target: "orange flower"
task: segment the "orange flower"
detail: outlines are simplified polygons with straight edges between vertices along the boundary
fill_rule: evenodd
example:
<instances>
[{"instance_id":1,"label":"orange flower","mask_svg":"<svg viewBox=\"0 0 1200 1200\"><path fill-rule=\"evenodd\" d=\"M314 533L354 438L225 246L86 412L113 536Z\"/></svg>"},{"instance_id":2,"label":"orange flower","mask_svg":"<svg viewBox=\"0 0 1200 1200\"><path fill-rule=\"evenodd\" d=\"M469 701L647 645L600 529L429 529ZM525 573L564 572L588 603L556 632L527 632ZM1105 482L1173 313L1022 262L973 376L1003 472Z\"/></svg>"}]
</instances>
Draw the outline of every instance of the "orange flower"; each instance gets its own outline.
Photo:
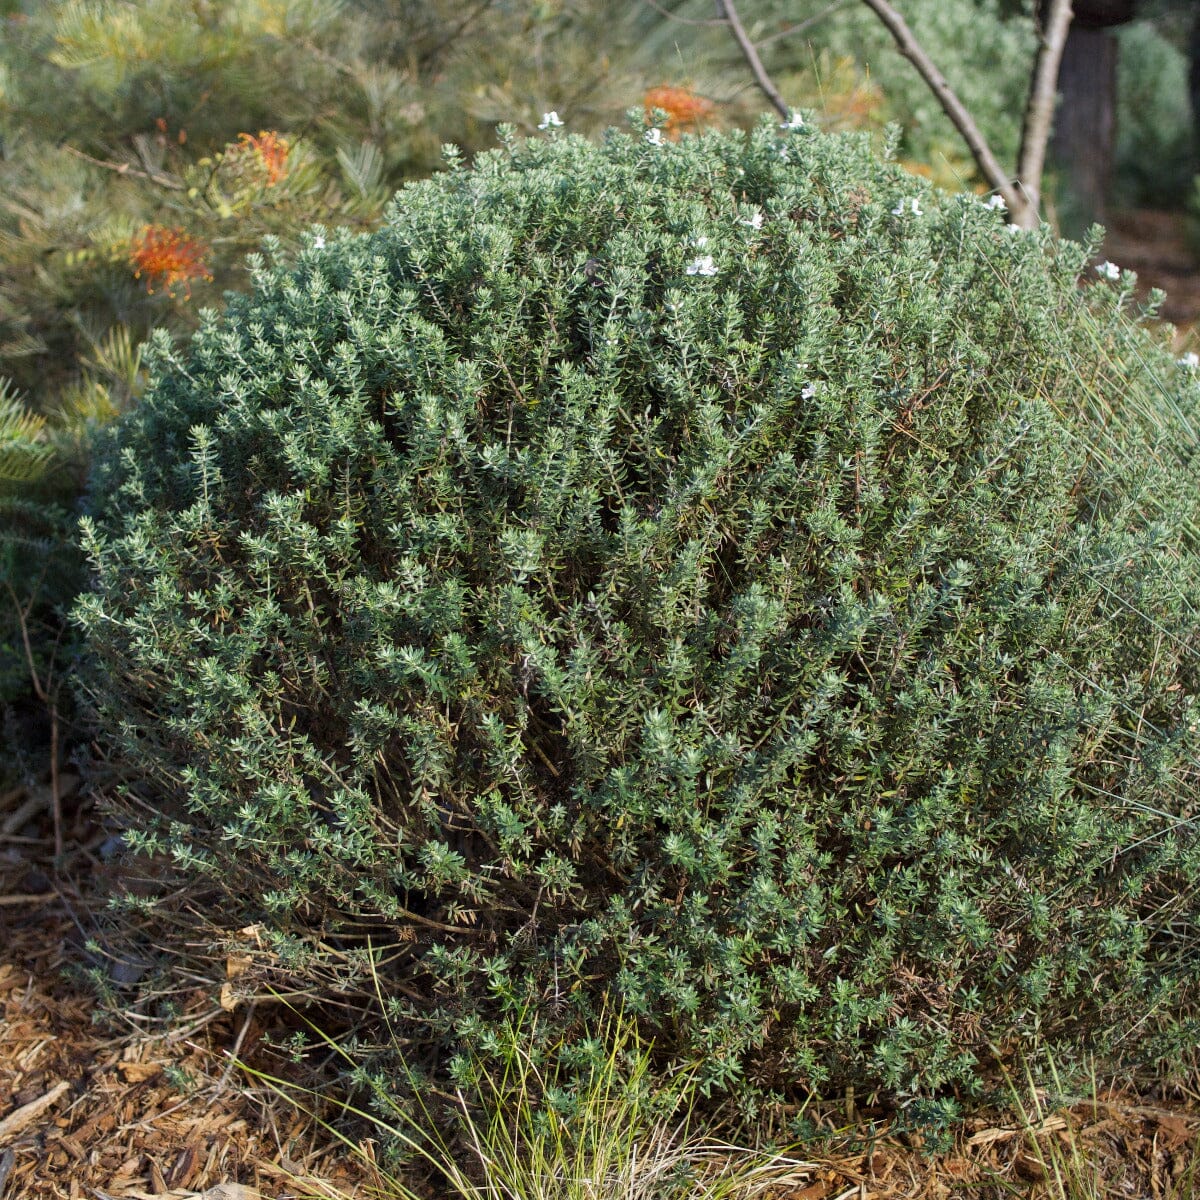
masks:
<instances>
[{"instance_id":1,"label":"orange flower","mask_svg":"<svg viewBox=\"0 0 1200 1200\"><path fill-rule=\"evenodd\" d=\"M273 186L281 179L285 171L290 147L288 141L274 131L261 131L255 136L244 133L239 135L240 146L234 149L255 153L266 172L268 186Z\"/></svg>"},{"instance_id":2,"label":"orange flower","mask_svg":"<svg viewBox=\"0 0 1200 1200\"><path fill-rule=\"evenodd\" d=\"M696 126L714 112L714 104L687 88L669 85L662 85L648 90L642 100L646 110L659 109L669 114L665 129L675 135L682 126Z\"/></svg>"},{"instance_id":3,"label":"orange flower","mask_svg":"<svg viewBox=\"0 0 1200 1200\"><path fill-rule=\"evenodd\" d=\"M212 276L203 260L209 248L197 240L189 238L183 229L147 225L133 241L130 248L130 260L135 269L135 278L147 278L147 290L153 293L156 284L164 285L172 296L177 285L184 284L186 295L190 295L190 284L193 279L211 280Z\"/></svg>"}]
</instances>

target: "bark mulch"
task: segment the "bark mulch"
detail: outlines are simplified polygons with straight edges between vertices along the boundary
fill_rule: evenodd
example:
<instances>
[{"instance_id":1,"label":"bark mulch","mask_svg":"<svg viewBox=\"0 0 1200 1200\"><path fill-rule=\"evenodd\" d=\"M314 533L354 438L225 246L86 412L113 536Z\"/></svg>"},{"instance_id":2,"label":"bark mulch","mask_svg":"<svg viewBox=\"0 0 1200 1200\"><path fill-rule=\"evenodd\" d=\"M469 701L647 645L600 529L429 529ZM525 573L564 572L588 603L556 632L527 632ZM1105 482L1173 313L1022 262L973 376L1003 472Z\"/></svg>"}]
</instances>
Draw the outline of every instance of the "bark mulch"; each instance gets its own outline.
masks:
<instances>
[{"instance_id":1,"label":"bark mulch","mask_svg":"<svg viewBox=\"0 0 1200 1200\"><path fill-rule=\"evenodd\" d=\"M0 1200L140 1200L144 1197L268 1200L305 1196L363 1196L366 1176L344 1147L312 1121L231 1065L230 1056L247 1054L268 1030L255 1010L243 1004L230 1012L203 986L185 996L175 1020L141 1031L132 1007L125 1021L111 1003L103 1013L87 971L130 980L131 964L113 963L93 941L93 883L107 835L77 792L78 779L64 775L59 781L64 856L54 868L54 808L47 783L0 795Z\"/></svg>"},{"instance_id":2,"label":"bark mulch","mask_svg":"<svg viewBox=\"0 0 1200 1200\"><path fill-rule=\"evenodd\" d=\"M1167 295L1161 310L1161 317L1178 327L1180 347L1195 349L1198 344L1194 336L1188 336L1200 316L1200 263L1197 258L1197 250L1189 235L1187 215L1176 212L1140 209L1115 214L1110 218L1102 252L1119 266L1138 272L1138 291L1144 295L1152 288L1162 289Z\"/></svg>"}]
</instances>

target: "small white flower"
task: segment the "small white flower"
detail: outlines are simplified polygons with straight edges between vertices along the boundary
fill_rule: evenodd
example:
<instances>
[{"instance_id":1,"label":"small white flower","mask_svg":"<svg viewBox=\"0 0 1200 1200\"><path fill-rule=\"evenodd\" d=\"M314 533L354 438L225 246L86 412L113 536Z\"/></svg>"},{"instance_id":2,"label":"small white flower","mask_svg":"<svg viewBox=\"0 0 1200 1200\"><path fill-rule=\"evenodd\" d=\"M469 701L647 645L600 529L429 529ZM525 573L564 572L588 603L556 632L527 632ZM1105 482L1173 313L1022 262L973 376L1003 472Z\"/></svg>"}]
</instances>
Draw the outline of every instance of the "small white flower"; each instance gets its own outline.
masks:
<instances>
[{"instance_id":1,"label":"small white flower","mask_svg":"<svg viewBox=\"0 0 1200 1200\"><path fill-rule=\"evenodd\" d=\"M805 123L801 115L795 110L791 110L789 118L785 121L781 122L779 127L784 130L792 131L804 127Z\"/></svg>"},{"instance_id":2,"label":"small white flower","mask_svg":"<svg viewBox=\"0 0 1200 1200\"><path fill-rule=\"evenodd\" d=\"M562 127L564 123L560 118L556 111L550 111L543 114L542 120L538 125L538 130L545 130Z\"/></svg>"},{"instance_id":3,"label":"small white flower","mask_svg":"<svg viewBox=\"0 0 1200 1200\"><path fill-rule=\"evenodd\" d=\"M1190 370L1195 370L1200 368L1200 356L1195 352L1190 351L1177 360L1180 366Z\"/></svg>"},{"instance_id":4,"label":"small white flower","mask_svg":"<svg viewBox=\"0 0 1200 1200\"><path fill-rule=\"evenodd\" d=\"M325 248L326 242L323 235L318 234L312 239L312 248L319 250Z\"/></svg>"},{"instance_id":5,"label":"small white flower","mask_svg":"<svg viewBox=\"0 0 1200 1200\"><path fill-rule=\"evenodd\" d=\"M1003 212L1008 210L1006 203L1001 195L997 193L993 193L985 203L985 207Z\"/></svg>"},{"instance_id":6,"label":"small white flower","mask_svg":"<svg viewBox=\"0 0 1200 1200\"><path fill-rule=\"evenodd\" d=\"M1111 281L1116 281L1120 279L1121 275L1121 269L1117 264L1106 260L1095 268L1098 274Z\"/></svg>"},{"instance_id":7,"label":"small white flower","mask_svg":"<svg viewBox=\"0 0 1200 1200\"><path fill-rule=\"evenodd\" d=\"M743 220L741 224L755 230L760 230L763 223L763 214L760 209L755 208L749 218Z\"/></svg>"},{"instance_id":8,"label":"small white flower","mask_svg":"<svg viewBox=\"0 0 1200 1200\"><path fill-rule=\"evenodd\" d=\"M696 248L702 248L706 246L708 240L706 236L696 236L690 239L690 244Z\"/></svg>"},{"instance_id":9,"label":"small white flower","mask_svg":"<svg viewBox=\"0 0 1200 1200\"><path fill-rule=\"evenodd\" d=\"M815 384L811 382L807 382L803 386L800 394L802 399L806 400L810 400L814 398L816 394Z\"/></svg>"},{"instance_id":10,"label":"small white flower","mask_svg":"<svg viewBox=\"0 0 1200 1200\"><path fill-rule=\"evenodd\" d=\"M655 127L648 130L645 134L645 141L653 146L662 146L664 141L661 129Z\"/></svg>"},{"instance_id":11,"label":"small white flower","mask_svg":"<svg viewBox=\"0 0 1200 1200\"><path fill-rule=\"evenodd\" d=\"M711 255L704 255L696 258L686 267L686 274L691 275L713 276L717 273L717 268Z\"/></svg>"},{"instance_id":12,"label":"small white flower","mask_svg":"<svg viewBox=\"0 0 1200 1200\"><path fill-rule=\"evenodd\" d=\"M901 199L893 210L891 210L893 215L902 216L907 211L916 216L922 215L922 209L917 198L910 198L906 201Z\"/></svg>"}]
</instances>

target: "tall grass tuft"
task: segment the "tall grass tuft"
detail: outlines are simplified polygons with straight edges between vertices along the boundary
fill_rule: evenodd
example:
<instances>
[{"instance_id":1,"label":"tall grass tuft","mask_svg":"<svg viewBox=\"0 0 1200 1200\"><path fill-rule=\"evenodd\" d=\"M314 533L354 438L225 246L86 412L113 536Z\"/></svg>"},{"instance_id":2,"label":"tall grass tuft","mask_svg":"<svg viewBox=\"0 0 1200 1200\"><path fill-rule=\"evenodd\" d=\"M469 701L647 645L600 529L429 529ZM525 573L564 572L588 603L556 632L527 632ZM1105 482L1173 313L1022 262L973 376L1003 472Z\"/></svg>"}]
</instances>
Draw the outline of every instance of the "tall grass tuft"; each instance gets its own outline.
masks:
<instances>
[{"instance_id":1,"label":"tall grass tuft","mask_svg":"<svg viewBox=\"0 0 1200 1200\"><path fill-rule=\"evenodd\" d=\"M535 1052L536 1031L519 1019L508 1024L486 1047L470 1050L455 1060L455 1071L465 1081L438 1111L401 1057L400 1082L367 1072L344 1046L310 1023L318 1041L341 1058L365 1101L342 1100L336 1125L317 1112L317 1093L240 1063L248 1074L313 1117L356 1157L375 1165L368 1138L377 1138L411 1176L429 1175L438 1191L461 1200L748 1200L810 1181L815 1165L780 1152L755 1149L704 1136L691 1122L698 1087L696 1071L678 1072L669 1079L651 1073L651 1046L640 1038L633 1021L619 1014L607 1016L591 1041L596 1053L582 1070L571 1054ZM418 1200L419 1194L399 1170L377 1168L377 1194L390 1200ZM398 1091L417 1096L416 1104L397 1101ZM346 1128L355 1124L363 1135L357 1139Z\"/></svg>"}]
</instances>

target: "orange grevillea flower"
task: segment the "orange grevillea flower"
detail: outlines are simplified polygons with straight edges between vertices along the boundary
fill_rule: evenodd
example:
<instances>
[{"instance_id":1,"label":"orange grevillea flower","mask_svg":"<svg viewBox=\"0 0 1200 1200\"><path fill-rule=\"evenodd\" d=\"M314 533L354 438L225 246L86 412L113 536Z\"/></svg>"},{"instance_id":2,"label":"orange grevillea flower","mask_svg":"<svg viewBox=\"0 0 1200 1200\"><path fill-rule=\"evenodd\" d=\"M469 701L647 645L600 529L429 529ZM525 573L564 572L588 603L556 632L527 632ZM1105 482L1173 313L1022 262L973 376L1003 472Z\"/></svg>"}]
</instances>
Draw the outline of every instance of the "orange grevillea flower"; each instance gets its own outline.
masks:
<instances>
[{"instance_id":1,"label":"orange grevillea flower","mask_svg":"<svg viewBox=\"0 0 1200 1200\"><path fill-rule=\"evenodd\" d=\"M205 263L208 247L201 242L190 238L183 229L160 226L146 226L133 240L130 247L130 260L135 269L135 278L146 277L148 291L153 292L156 285L163 286L173 295L175 288L182 284L189 295L192 279L212 280L212 276Z\"/></svg>"},{"instance_id":2,"label":"orange grevillea flower","mask_svg":"<svg viewBox=\"0 0 1200 1200\"><path fill-rule=\"evenodd\" d=\"M274 131L260 131L257 137L243 132L239 137L239 145L235 149L255 154L266 172L268 186L272 186L280 180L285 172L290 147L287 140Z\"/></svg>"},{"instance_id":3,"label":"orange grevillea flower","mask_svg":"<svg viewBox=\"0 0 1200 1200\"><path fill-rule=\"evenodd\" d=\"M713 103L685 87L662 85L648 90L643 99L643 105L647 110L658 109L668 113L666 128L669 133L677 133L682 126L695 126L715 112Z\"/></svg>"}]
</instances>

